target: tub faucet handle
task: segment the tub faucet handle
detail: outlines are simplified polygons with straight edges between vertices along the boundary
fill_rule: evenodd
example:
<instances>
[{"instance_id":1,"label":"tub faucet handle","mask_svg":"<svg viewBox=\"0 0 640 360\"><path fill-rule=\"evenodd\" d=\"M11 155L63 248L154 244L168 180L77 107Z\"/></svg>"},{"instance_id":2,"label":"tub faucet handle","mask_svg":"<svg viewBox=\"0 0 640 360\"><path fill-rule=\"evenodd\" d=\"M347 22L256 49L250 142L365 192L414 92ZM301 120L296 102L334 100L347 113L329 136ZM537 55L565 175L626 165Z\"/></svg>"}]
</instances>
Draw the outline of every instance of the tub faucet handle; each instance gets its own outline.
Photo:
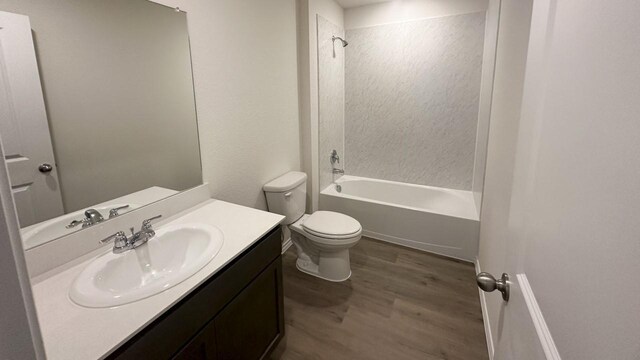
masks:
<instances>
[{"instance_id":1,"label":"tub faucet handle","mask_svg":"<svg viewBox=\"0 0 640 360\"><path fill-rule=\"evenodd\" d=\"M336 150L332 150L332 151L330 155L330 161L332 165L336 164L337 162L338 164L340 163L340 159L338 154Z\"/></svg>"}]
</instances>

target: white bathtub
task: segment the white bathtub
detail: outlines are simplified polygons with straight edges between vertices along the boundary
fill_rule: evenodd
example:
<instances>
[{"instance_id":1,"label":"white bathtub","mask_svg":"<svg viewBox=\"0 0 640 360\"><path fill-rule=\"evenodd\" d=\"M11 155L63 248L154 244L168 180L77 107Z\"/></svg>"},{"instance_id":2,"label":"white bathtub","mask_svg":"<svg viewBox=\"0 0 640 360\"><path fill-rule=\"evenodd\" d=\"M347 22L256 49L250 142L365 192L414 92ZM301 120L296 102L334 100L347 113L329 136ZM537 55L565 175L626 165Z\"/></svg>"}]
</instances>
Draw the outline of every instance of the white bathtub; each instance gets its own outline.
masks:
<instances>
[{"instance_id":1,"label":"white bathtub","mask_svg":"<svg viewBox=\"0 0 640 360\"><path fill-rule=\"evenodd\" d=\"M347 214L357 219L363 225L363 235L373 238L473 262L477 254L479 226L478 212L476 208L472 192L350 176L346 175L335 182L341 186L342 191L338 192L333 184L321 191L319 205L321 210L331 210Z\"/></svg>"}]
</instances>

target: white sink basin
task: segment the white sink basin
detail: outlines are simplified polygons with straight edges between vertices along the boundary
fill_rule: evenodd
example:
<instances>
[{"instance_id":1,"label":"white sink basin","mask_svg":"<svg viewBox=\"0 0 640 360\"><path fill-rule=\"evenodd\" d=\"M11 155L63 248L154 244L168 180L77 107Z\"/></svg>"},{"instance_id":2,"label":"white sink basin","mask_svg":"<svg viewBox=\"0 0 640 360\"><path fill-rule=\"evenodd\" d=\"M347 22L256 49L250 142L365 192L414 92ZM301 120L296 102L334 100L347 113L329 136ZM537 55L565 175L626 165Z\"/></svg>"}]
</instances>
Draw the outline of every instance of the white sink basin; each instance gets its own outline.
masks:
<instances>
[{"instance_id":1,"label":"white sink basin","mask_svg":"<svg viewBox=\"0 0 640 360\"><path fill-rule=\"evenodd\" d=\"M70 298L81 306L97 308L118 306L146 298L166 290L189 278L212 260L220 250L224 241L222 232L217 227L201 224L175 224L156 229L156 236L140 247L120 254L107 253L96 258L78 275L70 289Z\"/></svg>"}]
</instances>

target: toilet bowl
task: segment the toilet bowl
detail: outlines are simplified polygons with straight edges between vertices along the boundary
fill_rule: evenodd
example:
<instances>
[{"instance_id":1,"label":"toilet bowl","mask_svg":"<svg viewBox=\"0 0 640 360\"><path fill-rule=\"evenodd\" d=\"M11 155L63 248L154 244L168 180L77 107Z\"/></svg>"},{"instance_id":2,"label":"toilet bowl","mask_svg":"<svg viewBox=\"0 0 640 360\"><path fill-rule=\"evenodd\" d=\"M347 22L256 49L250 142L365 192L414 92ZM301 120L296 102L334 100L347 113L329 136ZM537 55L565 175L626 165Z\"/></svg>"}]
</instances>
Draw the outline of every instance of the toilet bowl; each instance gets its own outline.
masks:
<instances>
[{"instance_id":1,"label":"toilet bowl","mask_svg":"<svg viewBox=\"0 0 640 360\"><path fill-rule=\"evenodd\" d=\"M292 242L296 248L298 257L296 263L297 268L301 271L329 281L339 282L347 280L351 275L349 249L357 244L361 237L362 229L359 223L354 219L343 214L325 211L319 211L309 215L304 215L297 221L289 226L292 231ZM349 231L335 231L332 223L321 224L313 222L319 216L326 218L343 218L354 225ZM314 223L315 229L304 225L308 222Z\"/></svg>"},{"instance_id":2,"label":"toilet bowl","mask_svg":"<svg viewBox=\"0 0 640 360\"><path fill-rule=\"evenodd\" d=\"M299 172L290 172L270 182L264 186L269 211L286 216L283 222L283 244L289 243L289 235L297 251L296 267L301 271L329 281L338 282L347 280L351 275L349 249L357 244L361 237L362 227L356 219L340 213L328 211L318 211L311 214L305 214L306 196L306 174Z\"/></svg>"}]
</instances>

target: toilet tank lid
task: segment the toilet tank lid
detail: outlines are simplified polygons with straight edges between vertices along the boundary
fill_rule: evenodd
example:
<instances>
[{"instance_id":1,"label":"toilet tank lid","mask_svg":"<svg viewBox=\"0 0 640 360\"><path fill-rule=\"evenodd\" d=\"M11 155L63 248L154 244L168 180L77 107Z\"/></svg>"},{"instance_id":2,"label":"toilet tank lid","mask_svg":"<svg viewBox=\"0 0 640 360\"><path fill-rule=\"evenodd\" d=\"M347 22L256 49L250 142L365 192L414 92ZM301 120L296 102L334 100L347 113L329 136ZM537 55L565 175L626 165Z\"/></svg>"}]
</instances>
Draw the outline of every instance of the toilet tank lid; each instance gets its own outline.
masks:
<instances>
[{"instance_id":1,"label":"toilet tank lid","mask_svg":"<svg viewBox=\"0 0 640 360\"><path fill-rule=\"evenodd\" d=\"M263 190L266 192L283 192L291 190L295 188L306 181L307 177L306 173L293 171L285 174L275 179L264 185Z\"/></svg>"}]
</instances>

